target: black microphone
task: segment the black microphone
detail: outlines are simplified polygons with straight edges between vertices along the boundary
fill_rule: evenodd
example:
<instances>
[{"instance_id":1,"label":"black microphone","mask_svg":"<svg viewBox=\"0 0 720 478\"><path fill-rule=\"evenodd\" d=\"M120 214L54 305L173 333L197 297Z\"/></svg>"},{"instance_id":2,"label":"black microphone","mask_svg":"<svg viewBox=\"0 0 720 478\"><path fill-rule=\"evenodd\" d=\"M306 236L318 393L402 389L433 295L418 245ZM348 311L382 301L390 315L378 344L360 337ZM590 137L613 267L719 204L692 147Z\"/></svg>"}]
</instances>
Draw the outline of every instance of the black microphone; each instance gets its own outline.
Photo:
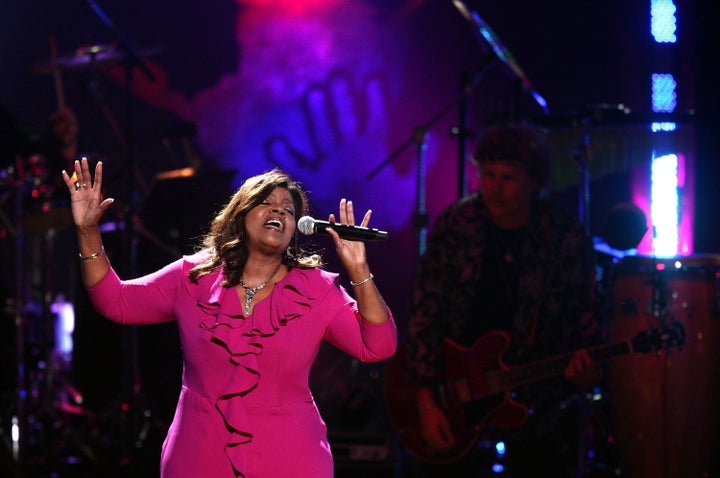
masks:
<instances>
[{"instance_id":1,"label":"black microphone","mask_svg":"<svg viewBox=\"0 0 720 478\"><path fill-rule=\"evenodd\" d=\"M388 239L388 232L372 228L340 224L317 220L308 216L303 216L298 221L297 225L298 229L302 234L309 235L317 233L327 234L327 229L332 229L337 232L340 237L347 240L364 241L383 241Z\"/></svg>"}]
</instances>

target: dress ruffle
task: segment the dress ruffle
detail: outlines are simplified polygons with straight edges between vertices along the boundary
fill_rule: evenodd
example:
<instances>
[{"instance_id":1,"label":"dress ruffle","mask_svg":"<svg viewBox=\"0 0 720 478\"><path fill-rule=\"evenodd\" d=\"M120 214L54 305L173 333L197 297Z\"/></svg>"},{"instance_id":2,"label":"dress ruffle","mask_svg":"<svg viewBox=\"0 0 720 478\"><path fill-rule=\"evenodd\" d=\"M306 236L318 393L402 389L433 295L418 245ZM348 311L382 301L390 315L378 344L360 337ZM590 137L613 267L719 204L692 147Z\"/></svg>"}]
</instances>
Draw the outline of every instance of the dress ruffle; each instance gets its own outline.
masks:
<instances>
[{"instance_id":1,"label":"dress ruffle","mask_svg":"<svg viewBox=\"0 0 720 478\"><path fill-rule=\"evenodd\" d=\"M305 315L311 308L313 303L323 292L322 282L310 277L310 271L294 269L277 285L269 297L257 303L251 315L246 317L239 310L231 311L227 304L234 301L223 300L226 293L236 293L234 288L221 287L224 277L221 272L216 272L200 279L199 284L191 286L191 293L197 301L197 306L208 316L199 326L212 334L210 340L228 353L230 362L236 366L233 376L215 402L215 408L221 415L229 436L225 446L225 453L230 461L236 476L243 477L247 464L242 445L252 442L252 432L248 428L247 412L242 398L257 388L260 380L257 358L263 351L262 340L276 334L290 321Z\"/></svg>"}]
</instances>

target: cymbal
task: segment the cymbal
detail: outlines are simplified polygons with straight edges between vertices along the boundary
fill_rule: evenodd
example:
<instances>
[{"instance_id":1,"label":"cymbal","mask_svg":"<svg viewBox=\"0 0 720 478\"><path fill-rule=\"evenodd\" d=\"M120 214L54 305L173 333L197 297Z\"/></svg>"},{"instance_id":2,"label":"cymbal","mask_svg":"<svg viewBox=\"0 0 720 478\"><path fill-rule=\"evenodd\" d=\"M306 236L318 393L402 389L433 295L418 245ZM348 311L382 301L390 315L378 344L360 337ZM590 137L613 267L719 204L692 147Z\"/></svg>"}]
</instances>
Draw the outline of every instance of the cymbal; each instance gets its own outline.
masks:
<instances>
[{"instance_id":1,"label":"cymbal","mask_svg":"<svg viewBox=\"0 0 720 478\"><path fill-rule=\"evenodd\" d=\"M77 48L74 52L58 56L53 62L52 59L44 60L33 65L31 69L34 73L43 74L51 74L58 70L72 70L83 69L100 66L106 66L115 65L121 63L128 58L128 53L122 46L115 44L96 44L92 45L85 45ZM137 56L144 57L150 56L160 52L163 48L157 47L146 49L137 52Z\"/></svg>"}]
</instances>

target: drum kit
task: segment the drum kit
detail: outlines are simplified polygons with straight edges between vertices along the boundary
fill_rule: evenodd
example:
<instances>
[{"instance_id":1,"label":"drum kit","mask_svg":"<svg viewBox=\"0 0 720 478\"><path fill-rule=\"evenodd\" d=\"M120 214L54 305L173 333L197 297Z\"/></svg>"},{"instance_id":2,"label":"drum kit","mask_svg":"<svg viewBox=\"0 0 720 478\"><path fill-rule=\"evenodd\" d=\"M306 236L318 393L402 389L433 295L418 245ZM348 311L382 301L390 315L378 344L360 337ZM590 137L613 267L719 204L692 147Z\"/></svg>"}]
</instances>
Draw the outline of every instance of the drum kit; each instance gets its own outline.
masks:
<instances>
[{"instance_id":1,"label":"drum kit","mask_svg":"<svg viewBox=\"0 0 720 478\"><path fill-rule=\"evenodd\" d=\"M58 240L73 222L64 191L52 180L58 175L51 168L46 157L36 153L27 159L5 168L0 175L3 254L14 261L4 261L5 272L12 271L12 287L8 284L9 297L4 299L3 321L12 322L14 329L14 343L7 346L14 351L15 376L2 385L15 388L15 403L10 428L5 421L8 417L3 416L2 428L13 429L11 448L14 461L19 459L25 447L45 447L51 431L68 418L68 414L83 416L83 396L70 381L74 319L74 308L68 299L72 291L66 287L72 283L71 274L63 279L58 276ZM61 279L64 290L56 289L57 279Z\"/></svg>"},{"instance_id":2,"label":"drum kit","mask_svg":"<svg viewBox=\"0 0 720 478\"><path fill-rule=\"evenodd\" d=\"M76 313L73 301L79 272L74 255L66 251L75 251L69 196L60 176L60 170L68 167L65 157L58 160L56 151L38 151L26 156L18 152L12 152L11 164L1 164L0 176L0 253L2 257L3 299L2 317L4 334L9 340L2 343L4 366L1 386L7 407L0 411L0 430L4 439L0 451L0 465L11 462L18 466L42 465L48 462L93 461L95 453L88 444L90 436L98 434L96 414L85 407L83 395L73 383L73 333ZM66 107L60 75L62 70L93 69L125 62L128 51L115 44L82 47L67 55L57 56L51 39L51 59L31 66L33 73L54 75L59 111ZM6 365L11 362L15 364L12 370Z\"/></svg>"},{"instance_id":3,"label":"drum kit","mask_svg":"<svg viewBox=\"0 0 720 478\"><path fill-rule=\"evenodd\" d=\"M153 454L161 448L144 445L165 435L166 425L149 407L141 385L139 338L135 326L114 335L91 338L111 342L101 352L82 339L91 332L110 333L88 325L95 317L86 296L80 294L81 285L69 195L59 173L69 167L66 151L46 151L42 144L29 154L12 151L13 158L0 157L0 245L3 308L1 312L3 337L2 381L0 385L3 406L0 410L0 476L5 476L6 465L13 469L59 468L107 463L125 468L140 466L145 454ZM103 187L116 199L117 218L100 225L109 249L114 249L122 266L133 270L136 264L123 264L136 256L137 238L142 238L151 247L175 258L180 256L179 250L144 227L134 197L148 199L149 191L132 159L128 126L124 133L100 95L95 95L102 113L121 152L122 165L106 161L106 180ZM50 58L30 66L33 73L53 76L59 113L66 109L61 73L73 71L87 72L92 83L99 68L121 65L128 71L136 67L151 75L140 59L160 52L158 47L134 51L126 41L84 46L59 56L51 37ZM160 186L193 176L201 163L190 138L194 131L182 131L182 156L191 167L157 173L154 195ZM107 378L93 380L101 391L90 390L80 376L91 373L86 363L72 363L76 357L88 358L94 353L105 353L112 344L117 345L118 359L102 362ZM169 131L160 138L169 154L176 132ZM226 181L234 175L223 174L221 180ZM91 163L101 158L90 154ZM79 326L75 331L76 313ZM106 392L117 396L105 397Z\"/></svg>"}]
</instances>

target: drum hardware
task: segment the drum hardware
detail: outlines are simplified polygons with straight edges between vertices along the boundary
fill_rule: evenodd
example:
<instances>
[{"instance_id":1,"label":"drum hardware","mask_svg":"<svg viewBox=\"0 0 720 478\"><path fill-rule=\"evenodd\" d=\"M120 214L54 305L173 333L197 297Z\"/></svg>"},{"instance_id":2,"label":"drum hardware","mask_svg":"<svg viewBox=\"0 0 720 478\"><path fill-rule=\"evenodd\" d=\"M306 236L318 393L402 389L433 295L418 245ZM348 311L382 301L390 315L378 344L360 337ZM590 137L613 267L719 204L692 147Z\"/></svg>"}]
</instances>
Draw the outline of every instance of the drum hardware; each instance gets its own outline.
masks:
<instances>
[{"instance_id":1,"label":"drum hardware","mask_svg":"<svg viewBox=\"0 0 720 478\"><path fill-rule=\"evenodd\" d=\"M15 387L13 408L7 410L11 441L8 445L14 463L20 468L38 459L45 459L49 449L60 450L56 434L62 432L65 439L79 432L77 424L69 425L70 416L87 418L91 415L82 408L83 396L72 384L68 376L71 368L72 328L74 321L73 304L54 292L52 273L55 269L54 247L58 231L68 226L72 221L69 209L57 199L44 156L34 155L24 161L18 158L17 164L5 169L0 177L4 194L3 206L12 205L13 213L2 211L3 223L14 240L14 297L4 303L8 316L14 315L14 360ZM72 436L74 442L83 441L79 436Z\"/></svg>"},{"instance_id":2,"label":"drum hardware","mask_svg":"<svg viewBox=\"0 0 720 478\"><path fill-rule=\"evenodd\" d=\"M640 207L632 203L626 202L616 204L604 219L602 225L601 236L610 247L619 251L628 251L636 249L649 229L647 225L647 217Z\"/></svg>"},{"instance_id":3,"label":"drum hardware","mask_svg":"<svg viewBox=\"0 0 720 478\"><path fill-rule=\"evenodd\" d=\"M56 295L52 281L56 233L73 224L63 184L54 181L60 171L51 171L47 158L39 154L27 158L18 157L16 164L0 172L0 206L13 205L13 213L1 211L0 220L14 240L14 324L15 386L13 407L7 411L7 429L11 431L12 441L7 445L12 451L12 460L19 469L49 460L72 460L70 447L77 447L84 459L94 460L88 435L84 435L86 426L97 436L97 430L92 430L98 417L83 407L84 397L71 381L71 321L67 316L73 304ZM59 74L62 70L87 69L94 75L98 66L125 62L129 70L138 64L152 80L152 73L140 62L138 54L121 38L110 45L95 45L81 48L69 55L58 56L51 38L51 60L34 66L34 73L54 74L59 108L65 107ZM101 105L108 121L129 157L128 138L121 132L107 107ZM106 17L93 2L87 2L106 21ZM2 422L4 436L6 421L3 415ZM128 98L132 96L128 80Z\"/></svg>"}]
</instances>

